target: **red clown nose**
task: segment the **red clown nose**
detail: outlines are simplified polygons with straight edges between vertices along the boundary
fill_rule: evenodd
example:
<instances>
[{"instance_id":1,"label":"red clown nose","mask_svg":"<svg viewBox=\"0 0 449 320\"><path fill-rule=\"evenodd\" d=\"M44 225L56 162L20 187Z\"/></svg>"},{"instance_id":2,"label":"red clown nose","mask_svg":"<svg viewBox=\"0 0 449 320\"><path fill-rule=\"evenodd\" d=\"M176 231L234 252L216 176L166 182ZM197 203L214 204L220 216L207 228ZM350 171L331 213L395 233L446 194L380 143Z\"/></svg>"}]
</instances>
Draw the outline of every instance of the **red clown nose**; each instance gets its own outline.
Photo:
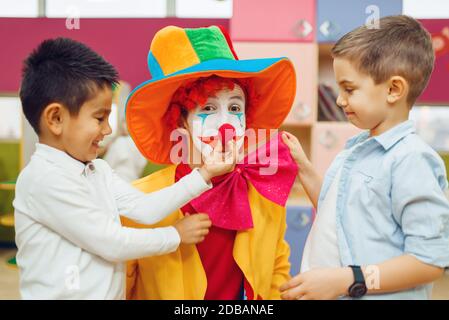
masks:
<instances>
[{"instance_id":1,"label":"red clown nose","mask_svg":"<svg viewBox=\"0 0 449 320\"><path fill-rule=\"evenodd\" d=\"M231 125L227 123L225 123L218 129L220 138L222 145L223 150L225 150L225 147L228 142L229 141L235 138L236 132L235 128Z\"/></svg>"}]
</instances>

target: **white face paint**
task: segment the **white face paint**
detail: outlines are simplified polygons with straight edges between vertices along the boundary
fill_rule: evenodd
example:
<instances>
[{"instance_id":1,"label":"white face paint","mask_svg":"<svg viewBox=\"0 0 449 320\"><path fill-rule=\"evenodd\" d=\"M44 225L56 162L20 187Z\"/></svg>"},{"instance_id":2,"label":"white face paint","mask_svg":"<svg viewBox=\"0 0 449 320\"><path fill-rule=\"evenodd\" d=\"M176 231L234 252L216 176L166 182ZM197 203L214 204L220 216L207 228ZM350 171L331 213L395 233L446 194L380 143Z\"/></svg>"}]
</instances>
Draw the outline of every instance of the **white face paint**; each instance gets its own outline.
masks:
<instances>
[{"instance_id":1,"label":"white face paint","mask_svg":"<svg viewBox=\"0 0 449 320\"><path fill-rule=\"evenodd\" d=\"M220 90L215 96L211 96L204 105L198 106L188 114L187 121L195 148L204 155L209 155L216 143L220 142L219 135L219 128L223 125L230 125L235 129L235 133L238 150L242 147L244 141L243 137L246 129L245 106L245 96L243 90L236 84L233 90L225 89ZM227 130L226 135L232 133Z\"/></svg>"}]
</instances>

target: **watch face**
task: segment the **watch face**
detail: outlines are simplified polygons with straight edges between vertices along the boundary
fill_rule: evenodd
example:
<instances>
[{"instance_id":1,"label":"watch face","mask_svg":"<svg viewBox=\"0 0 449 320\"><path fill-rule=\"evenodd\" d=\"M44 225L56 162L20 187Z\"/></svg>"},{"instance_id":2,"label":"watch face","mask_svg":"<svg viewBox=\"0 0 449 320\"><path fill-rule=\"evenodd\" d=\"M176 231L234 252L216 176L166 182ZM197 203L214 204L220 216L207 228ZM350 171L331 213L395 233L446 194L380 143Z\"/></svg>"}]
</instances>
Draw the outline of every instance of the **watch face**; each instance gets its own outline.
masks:
<instances>
[{"instance_id":1,"label":"watch face","mask_svg":"<svg viewBox=\"0 0 449 320\"><path fill-rule=\"evenodd\" d=\"M359 298L365 295L367 291L366 285L362 283L355 283L350 287L349 292L350 297L357 298Z\"/></svg>"}]
</instances>

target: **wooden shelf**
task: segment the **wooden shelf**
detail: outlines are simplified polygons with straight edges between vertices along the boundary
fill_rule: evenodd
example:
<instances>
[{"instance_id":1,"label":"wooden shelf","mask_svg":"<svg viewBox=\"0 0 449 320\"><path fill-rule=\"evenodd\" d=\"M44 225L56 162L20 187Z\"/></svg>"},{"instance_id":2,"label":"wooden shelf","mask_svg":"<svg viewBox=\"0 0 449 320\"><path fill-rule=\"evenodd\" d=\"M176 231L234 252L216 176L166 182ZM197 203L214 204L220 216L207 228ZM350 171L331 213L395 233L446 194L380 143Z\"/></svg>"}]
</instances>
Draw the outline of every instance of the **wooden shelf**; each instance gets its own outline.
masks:
<instances>
[{"instance_id":1,"label":"wooden shelf","mask_svg":"<svg viewBox=\"0 0 449 320\"><path fill-rule=\"evenodd\" d=\"M6 213L8 214L4 214L0 215L0 226L9 227L14 227L14 214L12 213Z\"/></svg>"},{"instance_id":2,"label":"wooden shelf","mask_svg":"<svg viewBox=\"0 0 449 320\"><path fill-rule=\"evenodd\" d=\"M14 182L0 182L0 190L14 191L15 189L16 183Z\"/></svg>"}]
</instances>

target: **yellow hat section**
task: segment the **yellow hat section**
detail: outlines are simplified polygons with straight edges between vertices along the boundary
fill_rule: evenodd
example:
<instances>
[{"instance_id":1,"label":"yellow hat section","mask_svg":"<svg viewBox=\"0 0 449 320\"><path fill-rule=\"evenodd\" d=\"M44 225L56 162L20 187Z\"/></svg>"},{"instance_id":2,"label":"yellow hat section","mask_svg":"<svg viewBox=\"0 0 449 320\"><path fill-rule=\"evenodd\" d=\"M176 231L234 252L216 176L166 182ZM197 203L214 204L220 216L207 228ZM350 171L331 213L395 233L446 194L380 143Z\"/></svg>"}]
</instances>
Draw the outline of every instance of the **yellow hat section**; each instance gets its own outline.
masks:
<instances>
[{"instance_id":1,"label":"yellow hat section","mask_svg":"<svg viewBox=\"0 0 449 320\"><path fill-rule=\"evenodd\" d=\"M157 61L164 75L167 75L200 63L199 58L194 49L184 29L174 26L169 26L156 33L151 45L150 50ZM170 44L170 48L166 47Z\"/></svg>"}]
</instances>

